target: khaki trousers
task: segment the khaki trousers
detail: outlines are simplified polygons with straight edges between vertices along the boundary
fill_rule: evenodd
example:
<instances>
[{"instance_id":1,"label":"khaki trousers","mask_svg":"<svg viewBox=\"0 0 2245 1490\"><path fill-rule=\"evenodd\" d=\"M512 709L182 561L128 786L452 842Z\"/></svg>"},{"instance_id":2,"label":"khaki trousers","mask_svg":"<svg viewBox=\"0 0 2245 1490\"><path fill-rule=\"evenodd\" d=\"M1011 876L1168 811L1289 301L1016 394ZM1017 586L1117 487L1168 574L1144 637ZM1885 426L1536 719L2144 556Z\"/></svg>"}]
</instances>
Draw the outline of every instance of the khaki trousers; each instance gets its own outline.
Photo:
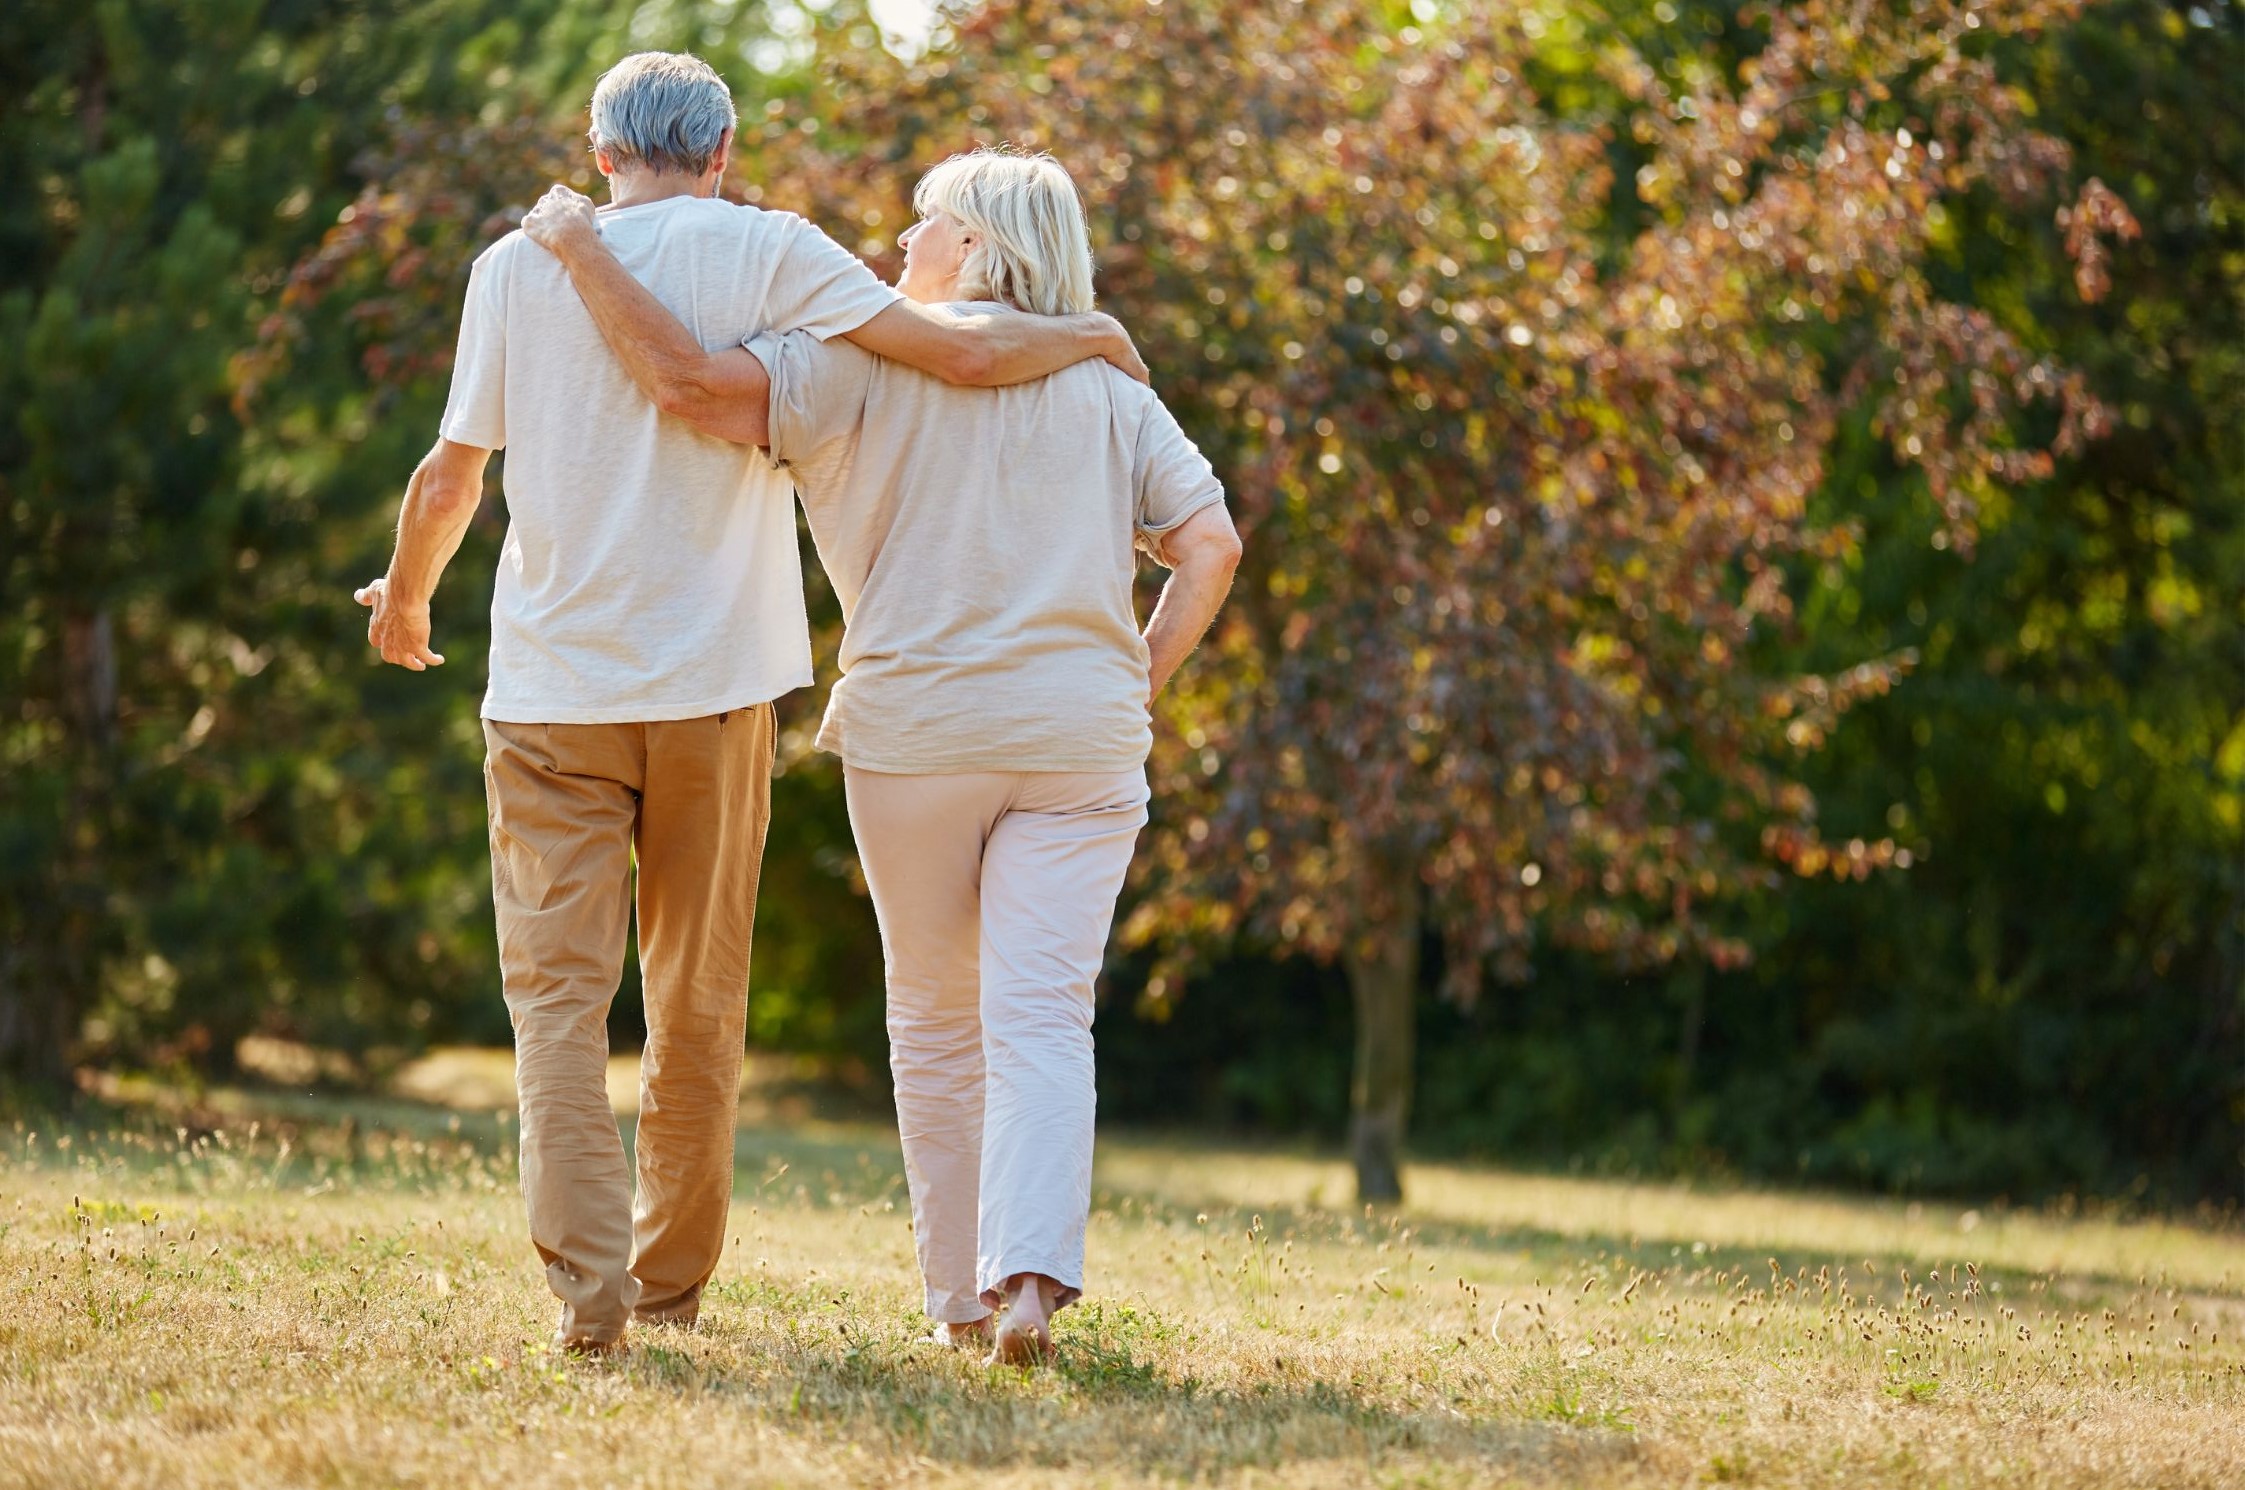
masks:
<instances>
[{"instance_id":1,"label":"khaki trousers","mask_svg":"<svg viewBox=\"0 0 2245 1490\"><path fill-rule=\"evenodd\" d=\"M1093 1046L1094 985L1137 835L1148 818L1145 772L894 775L849 768L845 772L850 817L884 941L893 1084L928 1313L938 1320L967 1323L998 1307L1002 1282L1019 1273L1044 1274L1061 1284L1060 1305L1080 1295L1091 1184L1095 1093Z\"/></svg>"},{"instance_id":2,"label":"khaki trousers","mask_svg":"<svg viewBox=\"0 0 2245 1490\"><path fill-rule=\"evenodd\" d=\"M776 725L770 703L725 713L680 721L599 725L484 723L495 902L503 986L515 1034L520 1111L520 1171L532 1239L562 1308L559 1338L566 1345L612 1344L632 1320L691 1322L720 1256L731 1193L752 929L767 822ZM606 1089L607 1014L619 985L629 930L635 862L647 1034L636 1137L637 1201Z\"/></svg>"}]
</instances>

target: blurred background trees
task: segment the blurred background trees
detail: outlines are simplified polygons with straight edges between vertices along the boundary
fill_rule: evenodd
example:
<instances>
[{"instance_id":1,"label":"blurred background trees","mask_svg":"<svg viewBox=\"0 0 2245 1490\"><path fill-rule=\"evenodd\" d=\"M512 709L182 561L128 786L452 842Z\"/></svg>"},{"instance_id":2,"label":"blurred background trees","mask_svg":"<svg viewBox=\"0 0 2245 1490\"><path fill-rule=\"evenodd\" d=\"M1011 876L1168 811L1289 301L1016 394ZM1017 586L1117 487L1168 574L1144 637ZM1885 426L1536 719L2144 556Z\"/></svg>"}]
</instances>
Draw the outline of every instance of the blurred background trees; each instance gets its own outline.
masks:
<instances>
[{"instance_id":1,"label":"blurred background trees","mask_svg":"<svg viewBox=\"0 0 2245 1490\"><path fill-rule=\"evenodd\" d=\"M1004 138L1057 151L1087 191L1108 306L1128 321L1249 526L1251 570L1165 721L1156 810L1102 1014L1103 1104L1111 1115L1340 1139L1349 1125L1370 1193L1392 1181L1405 1116L1420 1150L2033 1195L2076 1188L2232 1199L2245 1187L2239 505L2245 486L2245 136L2227 96L2245 66L2245 12L2233 4L1817 6L1775 17L1712 5L1022 4L962 13L895 55L853 6L400 3L24 6L0 23L10 83L0 127L27 177L0 230L9 419L0 422L0 1062L52 1081L72 1062L176 1063L218 1073L253 1029L382 1057L428 1040L505 1038L492 972L474 716L496 512L488 513L437 602L451 667L413 678L372 664L347 592L382 564L397 488L433 430L466 261L552 178L585 179L581 106L596 73L627 49L699 49L732 81L743 117L734 193L807 212L889 273L915 175L950 151ZM751 1012L758 1042L880 1071L879 961L830 767L805 747L819 699L792 699Z\"/></svg>"}]
</instances>

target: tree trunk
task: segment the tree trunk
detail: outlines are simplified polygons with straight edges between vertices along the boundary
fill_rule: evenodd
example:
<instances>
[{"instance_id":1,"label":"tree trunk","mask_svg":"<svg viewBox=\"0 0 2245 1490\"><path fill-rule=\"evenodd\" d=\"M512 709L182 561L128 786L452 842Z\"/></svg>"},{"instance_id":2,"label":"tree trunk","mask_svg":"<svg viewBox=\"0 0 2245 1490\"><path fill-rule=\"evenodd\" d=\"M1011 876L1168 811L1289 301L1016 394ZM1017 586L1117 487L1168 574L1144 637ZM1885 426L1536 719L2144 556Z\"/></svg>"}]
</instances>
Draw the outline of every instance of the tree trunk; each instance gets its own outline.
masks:
<instances>
[{"instance_id":1,"label":"tree trunk","mask_svg":"<svg viewBox=\"0 0 2245 1490\"><path fill-rule=\"evenodd\" d=\"M81 1021L93 997L100 964L101 897L91 889L101 883L104 825L118 724L118 664L112 615L103 608L64 616L61 634L63 704L77 758L65 807L67 821L60 848L31 904L16 906L0 928L10 944L0 948L0 1078L58 1092L66 1088Z\"/></svg>"},{"instance_id":2,"label":"tree trunk","mask_svg":"<svg viewBox=\"0 0 2245 1490\"><path fill-rule=\"evenodd\" d=\"M15 1085L29 1088L50 1100L63 1094L68 1078L68 1050L76 1031L76 1016L81 1004L72 992L35 976L33 963L12 948L0 948L0 1088Z\"/></svg>"},{"instance_id":3,"label":"tree trunk","mask_svg":"<svg viewBox=\"0 0 2245 1490\"><path fill-rule=\"evenodd\" d=\"M1420 896L1415 873L1407 869L1393 875L1393 907L1386 921L1349 946L1344 958L1355 1005L1356 1041L1352 1090L1351 1148L1360 1203L1391 1203L1401 1200L1400 1167L1413 1089L1416 1004L1420 939Z\"/></svg>"},{"instance_id":4,"label":"tree trunk","mask_svg":"<svg viewBox=\"0 0 2245 1490\"><path fill-rule=\"evenodd\" d=\"M1684 998L1675 1081L1670 1097L1670 1125L1672 1138L1679 1136L1682 1117L1695 1081L1705 1016L1706 994L1706 973L1703 967L1695 965L1685 968L1678 976L1683 980Z\"/></svg>"},{"instance_id":5,"label":"tree trunk","mask_svg":"<svg viewBox=\"0 0 2245 1490\"><path fill-rule=\"evenodd\" d=\"M105 752L114 743L118 709L118 677L113 622L107 608L89 614L65 617L62 640L69 715L83 742L94 754Z\"/></svg>"}]
</instances>

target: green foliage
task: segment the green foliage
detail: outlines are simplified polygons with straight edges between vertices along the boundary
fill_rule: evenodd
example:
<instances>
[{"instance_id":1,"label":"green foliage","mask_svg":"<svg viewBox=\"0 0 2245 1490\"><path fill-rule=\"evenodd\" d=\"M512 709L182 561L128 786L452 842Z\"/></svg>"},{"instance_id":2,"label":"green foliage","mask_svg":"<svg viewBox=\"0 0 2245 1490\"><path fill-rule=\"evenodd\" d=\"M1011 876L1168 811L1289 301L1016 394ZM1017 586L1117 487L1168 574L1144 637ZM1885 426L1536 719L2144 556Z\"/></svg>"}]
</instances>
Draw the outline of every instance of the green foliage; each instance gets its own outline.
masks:
<instances>
[{"instance_id":1,"label":"green foliage","mask_svg":"<svg viewBox=\"0 0 2245 1490\"><path fill-rule=\"evenodd\" d=\"M487 509L454 565L442 612L452 665L415 680L373 664L349 590L381 570L398 491L434 431L465 263L551 172L581 168L569 139L596 73L633 46L701 46L733 64L771 36L762 11L718 2L645 7L622 0L374 0L356 4L183 0L67 6L44 0L0 16L0 141L30 174L17 206L0 219L0 336L19 351L0 370L0 819L0 1069L55 1084L73 1060L175 1061L224 1070L241 1035L259 1028L365 1053L428 1038L506 1038L495 986L479 772L484 603L504 514ZM834 856L837 811L790 815L809 878L782 871L776 911L834 929L842 973L866 981L860 909ZM450 173L427 235L379 242L372 274L321 282L317 251L341 221L378 224L390 174L408 154ZM768 1033L822 1050L866 1035L822 1004L816 936L766 935L766 965L792 975L764 988ZM472 150L487 118L506 121L539 152Z\"/></svg>"},{"instance_id":2,"label":"green foliage","mask_svg":"<svg viewBox=\"0 0 2245 1490\"><path fill-rule=\"evenodd\" d=\"M2113 413L2113 428L2041 479L1991 487L1977 513L1975 551L1958 555L1920 477L1899 467L1860 416L1838 427L1816 516L1858 529L1853 548L1791 567L1796 623L1760 633L1758 666L1826 674L1861 658L1915 652L1915 671L1889 694L1868 699L1798 764L1827 843L1892 841L1898 866L1860 878L1840 853L1745 900L1734 927L1758 952L1750 969L1633 974L1546 952L1530 980L1468 1013L1423 1009L1418 1129L1426 1149L1500 1151L1553 1164L1739 1171L1922 1191L2235 1196L2245 1187L2245 871L2240 868L2241 715L2240 504L2245 478L2245 135L2221 101L2245 66L2245 12L2133 2L2100 6L2071 28L1997 53L2084 177L2101 178L2129 201L2145 236L2113 252L2109 294L2085 304L2058 224L1983 194L1959 203L1927 275L1942 296L1984 309L2032 346L2077 369ZM1223 1008L1179 1010L1186 1045L1239 1052L1203 1075L1194 1117L1338 1133L1342 1114L1333 1077L1293 1079L1346 1025L1329 978L1241 979L1228 967L1211 977ZM1639 12L1640 41L1671 76L1734 66L1754 42L1686 7L1671 25ZM1134 1032L1107 1037L1123 1090L1153 1055Z\"/></svg>"},{"instance_id":3,"label":"green foliage","mask_svg":"<svg viewBox=\"0 0 2245 1490\"><path fill-rule=\"evenodd\" d=\"M1961 221L1943 274L1954 286L2079 368L2115 414L2113 429L2045 482L2019 486L1982 514L1982 543L1968 562L1929 548L1911 484L1862 452L1844 454L1826 500L1857 512L1868 534L1857 561L1805 576L1803 663L1866 646L1915 646L1924 660L1911 683L1865 708L1810 770L1835 832L1892 833L1915 848L1916 864L1867 896L1802 883L1766 908L1769 948L1760 972L1717 995L1772 1016L1790 1005L1800 1083L1824 1116L1818 1171L1890 1184L1920 1173L1951 1186L2125 1189L2142 1177L2167 1195L2245 1191L2245 857L2239 706L2245 687L2245 128L2224 104L2245 66L2245 10L2137 3L2102 6L2070 30L2012 58L2046 125L2073 145L2079 167L2125 194L2145 234L2112 260L2113 291L2095 306L2073 297L2058 228L1982 205Z\"/></svg>"},{"instance_id":4,"label":"green foliage","mask_svg":"<svg viewBox=\"0 0 2245 1490\"><path fill-rule=\"evenodd\" d=\"M260 1024L358 1048L415 1037L438 1009L479 991L486 950L472 717L459 692L405 690L356 653L347 587L370 573L393 495L434 421L431 385L376 392L345 359L306 359L281 400L240 400L237 367L290 272L359 189L363 154L394 114L458 114L485 101L484 78L458 69L493 28L523 25L524 7L412 0L354 5L106 2L15 5L0 23L0 141L27 179L0 232L0 336L19 351L0 371L0 698L0 1064L53 1079L82 1034L92 1051L229 1063L237 1036Z\"/></svg>"},{"instance_id":5,"label":"green foliage","mask_svg":"<svg viewBox=\"0 0 2245 1490\"><path fill-rule=\"evenodd\" d=\"M373 664L347 593L381 567L398 489L433 430L466 262L549 177L588 182L576 110L602 66L636 46L695 46L732 78L744 115L738 188L887 255L916 169L981 138L1051 144L1080 175L1101 237L1103 287L1240 499L1253 558L1230 619L1171 707L1133 957L1115 967L1101 1040L1110 1115L1338 1134L1346 1111L1349 1004L1339 973L1272 949L1331 954L1383 913L1367 854L1408 861L1431 889L1417 1119L1423 1145L1601 1165L1718 1168L1909 1188L2237 1195L2245 1185L2245 612L2245 132L2230 98L2245 65L2245 14L2234 1L1992 7L2018 33L1960 45L2010 87L1939 95L1907 30L1820 34L1822 64L1888 80L1858 97L1807 95L1737 190L1762 190L1847 129L1933 138L1942 97L1984 112L1943 124L1971 171L1932 182L1911 237L1852 246L1808 203L1791 225L1861 257L1823 276L1741 255L1691 269L1671 255L1739 205L1715 175L1778 26L1725 4L1523 9L1440 55L1451 8L1040 5L962 14L928 59L888 58L852 4L778 37L759 7L615 0L106 0L90 7L35 0L0 17L0 141L25 178L0 227L0 737L0 1070L52 1080L75 1058L222 1066L257 1028L369 1053L433 1037L499 1039L478 764L483 605L504 513L486 510L437 600L442 672L412 677ZM881 965L831 767L802 743L817 697L789 701L750 1018L757 1042L878 1065ZM2068 232L2024 178L2102 180L2143 226L2136 242ZM1957 388L2075 370L2112 427L2078 444L2080 401L2008 399L1975 423ZM1744 508L1710 506L1663 437L1705 426L1689 451ZM1879 181L1822 177L1829 201L1894 208ZM1718 319L1649 333L1663 291ZM1160 951L1202 958L1189 997ZM1907 438L1965 444L1913 462ZM1893 400L1845 383L1863 365Z\"/></svg>"}]
</instances>

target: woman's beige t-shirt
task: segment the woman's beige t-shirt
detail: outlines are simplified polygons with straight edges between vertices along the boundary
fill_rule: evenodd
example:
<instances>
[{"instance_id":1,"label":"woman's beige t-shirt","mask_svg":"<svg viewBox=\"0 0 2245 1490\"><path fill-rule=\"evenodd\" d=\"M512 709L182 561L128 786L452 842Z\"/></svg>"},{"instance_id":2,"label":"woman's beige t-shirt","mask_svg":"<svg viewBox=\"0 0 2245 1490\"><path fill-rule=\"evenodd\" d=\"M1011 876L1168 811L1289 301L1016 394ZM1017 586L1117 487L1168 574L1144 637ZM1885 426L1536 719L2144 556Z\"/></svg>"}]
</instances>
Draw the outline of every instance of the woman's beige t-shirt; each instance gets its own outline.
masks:
<instances>
[{"instance_id":1,"label":"woman's beige t-shirt","mask_svg":"<svg viewBox=\"0 0 2245 1490\"><path fill-rule=\"evenodd\" d=\"M1039 381L994 390L956 387L843 342L802 333L757 336L746 343L770 373L770 452L794 476L821 560L843 606L842 677L833 690L817 744L862 769L906 775L995 771L1115 771L1141 766L1149 753L1148 664L1132 601L1137 548L1158 555L1161 537L1224 496L1211 467L1152 391L1102 361L1085 361ZM954 313L1013 312L999 305L951 306Z\"/></svg>"}]
</instances>

